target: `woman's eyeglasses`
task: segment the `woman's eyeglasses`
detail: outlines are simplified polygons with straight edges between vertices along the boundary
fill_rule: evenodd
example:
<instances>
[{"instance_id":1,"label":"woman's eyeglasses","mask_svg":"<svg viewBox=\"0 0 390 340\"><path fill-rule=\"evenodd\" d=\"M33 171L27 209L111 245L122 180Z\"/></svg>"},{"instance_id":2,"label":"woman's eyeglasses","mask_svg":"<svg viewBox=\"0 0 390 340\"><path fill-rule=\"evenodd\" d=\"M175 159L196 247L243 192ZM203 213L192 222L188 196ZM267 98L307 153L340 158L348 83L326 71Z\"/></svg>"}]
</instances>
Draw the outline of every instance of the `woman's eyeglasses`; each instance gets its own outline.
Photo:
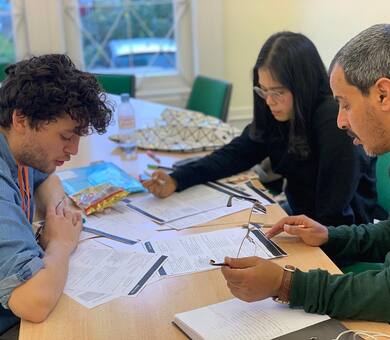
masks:
<instances>
[{"instance_id":1,"label":"woman's eyeglasses","mask_svg":"<svg viewBox=\"0 0 390 340\"><path fill-rule=\"evenodd\" d=\"M253 89L256 94L260 97L265 100L267 100L267 97L270 96L274 101L278 101L280 102L284 100L284 95L286 94L286 90L285 89L275 90L263 90L262 88L255 86L254 85Z\"/></svg>"}]
</instances>

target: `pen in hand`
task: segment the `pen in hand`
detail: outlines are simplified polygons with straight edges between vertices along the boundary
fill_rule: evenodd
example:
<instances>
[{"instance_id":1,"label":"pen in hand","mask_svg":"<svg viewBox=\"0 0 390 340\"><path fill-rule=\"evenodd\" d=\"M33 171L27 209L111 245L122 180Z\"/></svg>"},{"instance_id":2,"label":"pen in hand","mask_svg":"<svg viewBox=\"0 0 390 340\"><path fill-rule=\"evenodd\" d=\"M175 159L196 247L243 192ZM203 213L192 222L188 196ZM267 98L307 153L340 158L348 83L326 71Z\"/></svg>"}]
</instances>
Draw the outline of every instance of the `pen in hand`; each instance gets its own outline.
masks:
<instances>
[{"instance_id":1,"label":"pen in hand","mask_svg":"<svg viewBox=\"0 0 390 340\"><path fill-rule=\"evenodd\" d=\"M66 197L66 195L64 195L60 201L58 203L55 208L55 211L57 211L58 207L63 203Z\"/></svg>"},{"instance_id":2,"label":"pen in hand","mask_svg":"<svg viewBox=\"0 0 390 340\"><path fill-rule=\"evenodd\" d=\"M144 173L153 180L160 184L161 185L165 185L166 183L166 181L157 177L155 174L151 174L145 170Z\"/></svg>"},{"instance_id":3,"label":"pen in hand","mask_svg":"<svg viewBox=\"0 0 390 340\"><path fill-rule=\"evenodd\" d=\"M223 262L221 263L217 263L215 260L211 259L210 258L209 263L210 265L215 266L229 266L228 264Z\"/></svg>"}]
</instances>

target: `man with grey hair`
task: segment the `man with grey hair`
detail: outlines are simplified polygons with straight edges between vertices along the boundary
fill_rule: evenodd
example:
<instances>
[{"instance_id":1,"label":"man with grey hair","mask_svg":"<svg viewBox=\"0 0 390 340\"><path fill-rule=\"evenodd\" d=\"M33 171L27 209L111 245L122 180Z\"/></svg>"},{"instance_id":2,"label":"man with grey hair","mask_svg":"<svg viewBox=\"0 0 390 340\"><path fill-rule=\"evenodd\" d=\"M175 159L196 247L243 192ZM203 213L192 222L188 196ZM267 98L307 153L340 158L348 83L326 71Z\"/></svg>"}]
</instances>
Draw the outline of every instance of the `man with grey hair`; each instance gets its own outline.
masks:
<instances>
[{"instance_id":1,"label":"man with grey hair","mask_svg":"<svg viewBox=\"0 0 390 340\"><path fill-rule=\"evenodd\" d=\"M307 312L324 314L343 319L357 319L390 322L390 220L374 224L332 227L326 227L305 216L291 216L282 219L269 230L267 236L272 237L283 231L301 238L303 242L311 246L320 246L336 260L341 260L376 262L384 262L383 270L372 270L357 274L332 275L325 271L319 269L303 272L291 266L282 267L272 262L255 257L237 259L225 258L226 266L222 268L222 272L233 295L245 301L254 301L273 296L276 301L287 303L292 307L301 307ZM390 151L390 24L381 24L368 28L349 41L337 54L331 64L330 71L330 83L335 98L339 103L338 127L346 131L353 139L355 145L361 144L368 154L376 155Z\"/></svg>"}]
</instances>

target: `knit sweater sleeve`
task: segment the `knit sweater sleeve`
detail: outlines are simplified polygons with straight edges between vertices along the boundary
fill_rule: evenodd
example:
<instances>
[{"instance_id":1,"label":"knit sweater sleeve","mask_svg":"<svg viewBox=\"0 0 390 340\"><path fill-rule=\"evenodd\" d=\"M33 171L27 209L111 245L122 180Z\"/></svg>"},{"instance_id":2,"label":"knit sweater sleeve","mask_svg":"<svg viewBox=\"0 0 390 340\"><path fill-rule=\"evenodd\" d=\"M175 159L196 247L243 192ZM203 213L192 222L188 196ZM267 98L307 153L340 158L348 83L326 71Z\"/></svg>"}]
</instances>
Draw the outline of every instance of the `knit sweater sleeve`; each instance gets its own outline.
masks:
<instances>
[{"instance_id":1,"label":"knit sweater sleeve","mask_svg":"<svg viewBox=\"0 0 390 340\"><path fill-rule=\"evenodd\" d=\"M331 254L334 260L349 260L356 261L379 262L384 262L386 256L389 250L390 240L390 219L376 224L367 224L347 226L331 227L328 228L329 234L329 239L327 243L321 247L327 254Z\"/></svg>"},{"instance_id":2,"label":"knit sweater sleeve","mask_svg":"<svg viewBox=\"0 0 390 340\"><path fill-rule=\"evenodd\" d=\"M300 307L310 313L327 314L332 317L344 319L357 319L371 321L386 322L390 322L390 270L389 265L390 257L387 255L385 269L381 271L376 271L372 270L363 272L359 274L350 273L341 275L332 275L325 271L319 269L306 272L302 272L298 270L294 273L290 298L290 307Z\"/></svg>"},{"instance_id":3,"label":"knit sweater sleeve","mask_svg":"<svg viewBox=\"0 0 390 340\"><path fill-rule=\"evenodd\" d=\"M220 149L196 162L180 167L171 174L178 184L177 191L183 190L194 185L203 183L232 175L248 169L263 160L267 155L266 146L262 143L255 142L249 138L249 124L244 130L242 134Z\"/></svg>"},{"instance_id":4,"label":"knit sweater sleeve","mask_svg":"<svg viewBox=\"0 0 390 340\"><path fill-rule=\"evenodd\" d=\"M338 258L370 261L375 262L384 260L384 269L380 271L369 270L358 274L351 273L340 275L333 275L320 269L303 272L298 270L294 273L290 299L290 307L302 307L306 312L324 314L328 314L333 317L342 318L390 322L390 311L388 307L390 303L390 255L389 251L390 233L390 220L376 224L333 227L329 227L329 242L322 248Z\"/></svg>"}]
</instances>

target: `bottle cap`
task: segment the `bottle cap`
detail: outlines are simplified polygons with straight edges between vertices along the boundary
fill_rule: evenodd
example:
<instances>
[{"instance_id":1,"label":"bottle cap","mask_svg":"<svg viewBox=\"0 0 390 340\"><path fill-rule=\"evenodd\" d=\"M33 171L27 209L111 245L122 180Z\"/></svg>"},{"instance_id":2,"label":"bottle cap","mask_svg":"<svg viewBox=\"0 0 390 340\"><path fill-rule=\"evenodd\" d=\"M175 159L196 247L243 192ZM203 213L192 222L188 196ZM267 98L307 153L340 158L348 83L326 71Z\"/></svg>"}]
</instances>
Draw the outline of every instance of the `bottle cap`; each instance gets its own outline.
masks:
<instances>
[{"instance_id":1,"label":"bottle cap","mask_svg":"<svg viewBox=\"0 0 390 340\"><path fill-rule=\"evenodd\" d=\"M130 98L130 95L127 93L122 93L121 96L121 101L124 102L128 102Z\"/></svg>"}]
</instances>

